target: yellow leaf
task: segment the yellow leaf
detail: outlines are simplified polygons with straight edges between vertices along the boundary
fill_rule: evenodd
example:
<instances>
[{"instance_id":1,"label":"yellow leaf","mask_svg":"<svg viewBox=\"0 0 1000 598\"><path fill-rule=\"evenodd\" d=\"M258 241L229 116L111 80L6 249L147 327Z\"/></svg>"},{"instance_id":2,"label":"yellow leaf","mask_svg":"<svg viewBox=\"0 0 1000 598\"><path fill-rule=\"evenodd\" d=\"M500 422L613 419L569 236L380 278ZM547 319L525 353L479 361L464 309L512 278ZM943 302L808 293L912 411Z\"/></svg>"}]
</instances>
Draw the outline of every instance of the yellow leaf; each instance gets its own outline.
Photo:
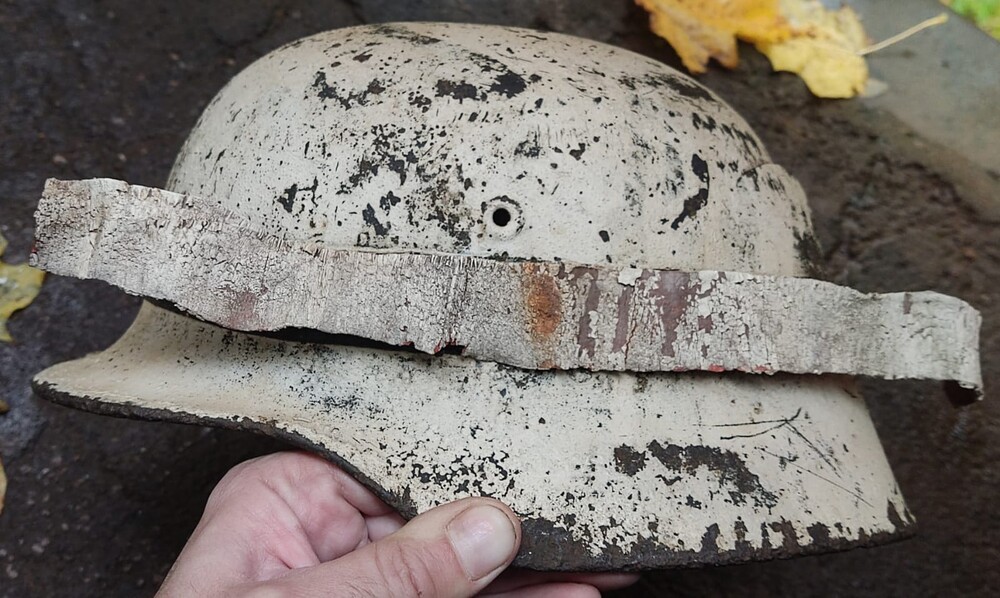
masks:
<instances>
[{"instance_id":1,"label":"yellow leaf","mask_svg":"<svg viewBox=\"0 0 1000 598\"><path fill-rule=\"evenodd\" d=\"M677 52L686 68L693 73L705 72L708 61L713 58L726 67L733 68L738 64L737 38L753 43L776 42L788 36L787 26L778 11L778 0L636 0L637 4L650 12L650 26L653 32L667 40Z\"/></svg>"},{"instance_id":2,"label":"yellow leaf","mask_svg":"<svg viewBox=\"0 0 1000 598\"><path fill-rule=\"evenodd\" d=\"M784 40L775 42L763 41L756 44L757 49L767 56L775 70L794 72L800 76L814 95L825 98L849 98L863 92L868 78L868 68L862 52L869 43L858 16L850 7L844 6L835 11L828 10L817 0L781 0L780 5L781 12L788 21L792 35Z\"/></svg>"},{"instance_id":3,"label":"yellow leaf","mask_svg":"<svg viewBox=\"0 0 1000 598\"><path fill-rule=\"evenodd\" d=\"M38 293L44 277L44 272L31 267L25 264L11 265L0 261L0 341L9 342L13 341L6 327L7 320L14 312L27 306L34 300ZM0 234L0 257L2 257L7 245L7 240Z\"/></svg>"},{"instance_id":4,"label":"yellow leaf","mask_svg":"<svg viewBox=\"0 0 1000 598\"><path fill-rule=\"evenodd\" d=\"M0 514L3 511L5 495L7 487L7 480L2 461L0 461Z\"/></svg>"}]
</instances>

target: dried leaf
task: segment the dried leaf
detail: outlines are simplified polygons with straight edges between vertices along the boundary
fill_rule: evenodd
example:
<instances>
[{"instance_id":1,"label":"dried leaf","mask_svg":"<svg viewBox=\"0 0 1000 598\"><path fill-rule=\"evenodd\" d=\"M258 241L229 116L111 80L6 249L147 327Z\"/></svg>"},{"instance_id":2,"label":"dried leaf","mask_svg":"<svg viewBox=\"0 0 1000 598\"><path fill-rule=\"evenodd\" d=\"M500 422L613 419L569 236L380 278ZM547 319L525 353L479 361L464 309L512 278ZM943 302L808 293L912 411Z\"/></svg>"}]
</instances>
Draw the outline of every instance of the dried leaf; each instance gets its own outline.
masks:
<instances>
[{"instance_id":1,"label":"dried leaf","mask_svg":"<svg viewBox=\"0 0 1000 598\"><path fill-rule=\"evenodd\" d=\"M4 502L7 486L7 480L5 472L3 466L2 460L0 460L0 513L2 513L4 506Z\"/></svg>"},{"instance_id":2,"label":"dried leaf","mask_svg":"<svg viewBox=\"0 0 1000 598\"><path fill-rule=\"evenodd\" d=\"M650 13L650 25L653 32L667 40L679 54L685 67L693 73L705 72L709 59L713 58L728 68L734 68L738 62L736 38L753 43L770 43L782 40L788 36L788 29L778 10L778 0L635 0Z\"/></svg>"},{"instance_id":3,"label":"dried leaf","mask_svg":"<svg viewBox=\"0 0 1000 598\"><path fill-rule=\"evenodd\" d=\"M868 78L868 68L862 52L869 43L857 14L848 5L834 11L827 9L817 0L780 0L781 13L788 21L792 35L785 40L774 42L758 42L755 47L767 56L775 70L794 72L800 76L814 95L825 98L849 98L863 92Z\"/></svg>"},{"instance_id":4,"label":"dried leaf","mask_svg":"<svg viewBox=\"0 0 1000 598\"><path fill-rule=\"evenodd\" d=\"M818 0L634 0L651 14L650 25L653 32L667 40L678 53L687 69L694 73L704 73L709 59L713 58L729 69L738 64L736 38L753 44L769 58L775 70L794 72L800 76L814 95L825 98L849 98L865 92L868 79L868 69L864 56L898 42L926 28L941 24L947 20L945 13L927 20L871 47L857 14L848 5L836 10L829 10Z\"/></svg>"},{"instance_id":5,"label":"dried leaf","mask_svg":"<svg viewBox=\"0 0 1000 598\"><path fill-rule=\"evenodd\" d=\"M44 272L31 267L25 264L13 265L7 264L0 260L0 341L9 342L13 341L6 327L6 322L13 313L27 306L34 300L38 293L44 277ZM2 257L7 245L7 240L0 234L0 257Z\"/></svg>"}]
</instances>

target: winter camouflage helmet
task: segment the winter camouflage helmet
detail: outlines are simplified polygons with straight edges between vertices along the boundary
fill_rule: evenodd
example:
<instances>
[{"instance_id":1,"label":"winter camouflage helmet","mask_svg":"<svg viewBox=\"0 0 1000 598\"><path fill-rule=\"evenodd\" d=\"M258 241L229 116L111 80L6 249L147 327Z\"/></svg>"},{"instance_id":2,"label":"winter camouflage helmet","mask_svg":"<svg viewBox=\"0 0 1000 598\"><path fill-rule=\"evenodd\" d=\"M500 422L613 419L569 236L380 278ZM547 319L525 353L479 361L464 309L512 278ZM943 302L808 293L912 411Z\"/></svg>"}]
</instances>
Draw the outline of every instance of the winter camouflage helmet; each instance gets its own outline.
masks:
<instances>
[{"instance_id":1,"label":"winter camouflage helmet","mask_svg":"<svg viewBox=\"0 0 1000 598\"><path fill-rule=\"evenodd\" d=\"M130 330L107 351L51 367L35 378L36 392L51 400L102 413L256 430L286 439L333 459L407 517L465 495L491 495L509 504L523 520L524 542L515 563L541 570L643 569L768 559L880 543L909 534L913 523L850 374L941 379L967 397L978 392L977 313L960 301L932 293L869 295L809 278L816 252L807 203L799 184L770 159L758 138L732 109L695 81L649 58L587 40L520 29L450 24L362 26L319 34L277 49L240 73L209 105L186 141L164 191L108 180L50 181L38 210L36 263L55 273L103 279L148 299Z\"/></svg>"}]
</instances>

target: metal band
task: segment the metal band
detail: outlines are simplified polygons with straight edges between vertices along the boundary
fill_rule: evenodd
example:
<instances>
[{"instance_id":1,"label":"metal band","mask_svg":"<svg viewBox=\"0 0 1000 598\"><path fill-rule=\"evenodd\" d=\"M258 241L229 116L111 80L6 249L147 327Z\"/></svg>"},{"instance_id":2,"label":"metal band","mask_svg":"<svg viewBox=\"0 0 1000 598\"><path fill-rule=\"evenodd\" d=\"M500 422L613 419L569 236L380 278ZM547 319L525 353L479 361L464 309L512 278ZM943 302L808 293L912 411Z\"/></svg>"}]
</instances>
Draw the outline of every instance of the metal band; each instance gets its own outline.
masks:
<instances>
[{"instance_id":1,"label":"metal band","mask_svg":"<svg viewBox=\"0 0 1000 598\"><path fill-rule=\"evenodd\" d=\"M269 331L298 328L353 335L431 353L457 345L465 356L526 368L637 371L739 371L756 373L849 374L890 378L938 379L953 382L962 402L981 396L978 342L981 315L964 301L932 292L867 294L819 280L713 271L688 272L494 259L486 257L331 249L255 233L236 215L218 210L207 200L107 179L48 182L36 214L37 238L32 264L56 274L104 280L134 294L170 302L195 317L238 331Z\"/></svg>"}]
</instances>

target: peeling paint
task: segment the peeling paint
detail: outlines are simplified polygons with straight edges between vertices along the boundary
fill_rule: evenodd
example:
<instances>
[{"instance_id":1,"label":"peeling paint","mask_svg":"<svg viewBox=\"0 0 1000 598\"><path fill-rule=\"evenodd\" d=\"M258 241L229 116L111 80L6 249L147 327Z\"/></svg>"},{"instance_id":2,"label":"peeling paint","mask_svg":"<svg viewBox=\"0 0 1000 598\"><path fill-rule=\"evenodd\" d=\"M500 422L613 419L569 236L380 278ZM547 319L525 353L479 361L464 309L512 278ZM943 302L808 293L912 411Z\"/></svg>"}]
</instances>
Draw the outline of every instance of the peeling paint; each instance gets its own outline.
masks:
<instances>
[{"instance_id":1,"label":"peeling paint","mask_svg":"<svg viewBox=\"0 0 1000 598\"><path fill-rule=\"evenodd\" d=\"M57 274L102 279L135 294L166 301L199 318L231 328L255 332L297 328L358 337L435 354L446 346L462 346L464 355L535 369L669 371L833 373L955 381L958 400L973 401L981 395L982 381L978 353L979 313L964 301L934 293L871 295L812 279L760 276L736 272L643 270L632 286L620 284L621 270L613 267L452 255L330 250L315 242L297 243L255 232L235 215L199 198L102 179L75 182L49 181L39 205L33 263ZM519 242L526 226L518 203L502 195L479 207L492 225L490 237ZM360 213L366 224L357 244L380 249L396 242L401 225L390 203L385 217L369 202ZM463 214L449 211L458 204L443 196L428 218L471 243L471 231L458 230ZM93 223L116 222L124 214L130 225L99 225L103 234L93 239ZM255 302L235 305L226 299L236 293L254 296ZM359 306L367 310L369 317L358 318ZM503 209L503 226L493 217ZM884 333L870 335L873 325Z\"/></svg>"},{"instance_id":2,"label":"peeling paint","mask_svg":"<svg viewBox=\"0 0 1000 598\"><path fill-rule=\"evenodd\" d=\"M160 298L192 272L226 284L191 283L224 326L271 333L275 338L234 332L147 304L130 331L108 351L55 366L37 376L35 390L52 400L103 413L249 429L280 437L333 459L407 518L468 493L495 496L511 506L524 522L519 566L560 570L641 569L741 562L869 545L906 536L913 526L860 397L844 392L843 377L666 372L662 369L780 371L778 358L848 368L822 343L793 343L797 354L774 349L767 340L791 329L789 308L829 323L816 297L845 297L872 306L844 290L801 279L813 258L808 208L798 183L771 161L746 123L700 84L644 56L556 34L455 24L388 24L318 34L265 56L235 78L208 107L189 138L168 181L176 196L149 189L93 244L88 228L78 252L71 227L46 228L48 212L40 210L40 260L108 265L106 249L134 268L107 266L102 274L121 286ZM941 303L914 293L887 306L911 328ZM204 318L197 308L172 296L165 302ZM170 244L119 243L138 234ZM974 317L955 307L956 316L969 331ZM86 213L87 205L64 201L66 208ZM146 220L142 209L162 200ZM492 219L502 206L510 220ZM138 188L114 188L126 198Z\"/></svg>"},{"instance_id":3,"label":"peeling paint","mask_svg":"<svg viewBox=\"0 0 1000 598\"><path fill-rule=\"evenodd\" d=\"M617 279L620 284L628 286L634 286L636 282L643 274L643 270L636 268L625 268L620 271Z\"/></svg>"}]
</instances>

